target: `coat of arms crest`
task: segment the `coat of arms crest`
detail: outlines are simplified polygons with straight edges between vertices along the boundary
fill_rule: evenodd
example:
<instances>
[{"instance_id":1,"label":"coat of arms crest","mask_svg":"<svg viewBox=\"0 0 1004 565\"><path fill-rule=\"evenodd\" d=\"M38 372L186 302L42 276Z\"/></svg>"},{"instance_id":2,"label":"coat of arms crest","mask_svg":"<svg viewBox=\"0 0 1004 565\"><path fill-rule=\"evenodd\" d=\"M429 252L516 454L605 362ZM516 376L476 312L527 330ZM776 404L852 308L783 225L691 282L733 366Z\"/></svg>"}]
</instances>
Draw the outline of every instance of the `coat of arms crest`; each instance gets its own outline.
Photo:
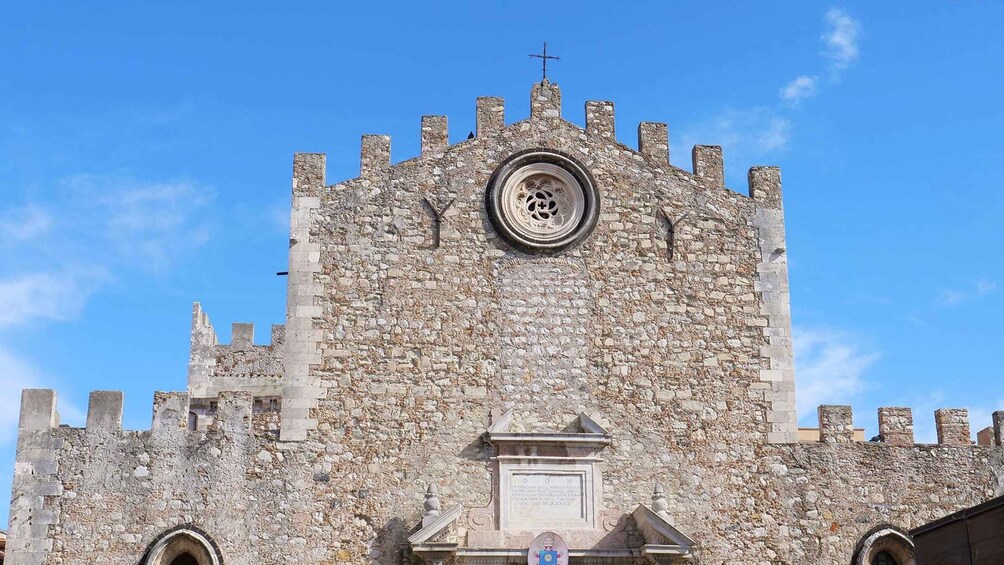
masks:
<instances>
[{"instance_id":1,"label":"coat of arms crest","mask_svg":"<svg viewBox=\"0 0 1004 565\"><path fill-rule=\"evenodd\" d=\"M528 553L528 565L568 565L568 550L567 545L561 537L552 532L544 532L536 537L531 544Z\"/></svg>"}]
</instances>

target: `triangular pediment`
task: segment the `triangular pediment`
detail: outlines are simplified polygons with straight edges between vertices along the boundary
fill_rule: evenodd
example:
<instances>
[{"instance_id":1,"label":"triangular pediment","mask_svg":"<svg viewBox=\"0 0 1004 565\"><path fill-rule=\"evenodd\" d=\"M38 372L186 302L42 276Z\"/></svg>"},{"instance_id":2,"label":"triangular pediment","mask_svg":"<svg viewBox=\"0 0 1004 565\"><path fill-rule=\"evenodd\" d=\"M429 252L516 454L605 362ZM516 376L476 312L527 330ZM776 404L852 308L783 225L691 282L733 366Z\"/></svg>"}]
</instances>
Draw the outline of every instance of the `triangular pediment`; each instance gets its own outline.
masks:
<instances>
[{"instance_id":1,"label":"triangular pediment","mask_svg":"<svg viewBox=\"0 0 1004 565\"><path fill-rule=\"evenodd\" d=\"M414 550L418 547L428 547L444 548L452 545L453 549L457 547L457 523L462 511L461 505L454 505L446 510L436 519L410 536L408 540Z\"/></svg>"},{"instance_id":2,"label":"triangular pediment","mask_svg":"<svg viewBox=\"0 0 1004 565\"><path fill-rule=\"evenodd\" d=\"M485 431L485 436L488 442L494 445L503 445L522 444L526 445L559 444L601 448L611 443L612 435L596 421L600 418L581 412L569 427L570 431L540 432L530 432L510 431L513 418L511 409L496 419Z\"/></svg>"},{"instance_id":3,"label":"triangular pediment","mask_svg":"<svg viewBox=\"0 0 1004 565\"><path fill-rule=\"evenodd\" d=\"M642 554L656 561L665 561L689 556L694 543L690 538L681 532L670 523L667 516L656 512L644 504L639 504L632 514L637 528L643 535L646 543L642 548Z\"/></svg>"}]
</instances>

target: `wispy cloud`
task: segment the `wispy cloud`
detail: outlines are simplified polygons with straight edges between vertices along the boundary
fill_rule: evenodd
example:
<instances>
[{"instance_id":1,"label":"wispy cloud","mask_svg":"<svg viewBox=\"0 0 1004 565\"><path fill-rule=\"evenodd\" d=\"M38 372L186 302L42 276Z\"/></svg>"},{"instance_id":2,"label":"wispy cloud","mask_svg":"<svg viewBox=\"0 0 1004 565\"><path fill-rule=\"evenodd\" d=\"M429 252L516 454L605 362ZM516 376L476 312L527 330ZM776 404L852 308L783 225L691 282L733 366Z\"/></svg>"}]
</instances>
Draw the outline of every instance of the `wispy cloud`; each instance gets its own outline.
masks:
<instances>
[{"instance_id":1,"label":"wispy cloud","mask_svg":"<svg viewBox=\"0 0 1004 565\"><path fill-rule=\"evenodd\" d=\"M817 76L802 75L797 77L780 89L779 94L782 100L793 103L797 103L806 98L813 96L817 90Z\"/></svg>"},{"instance_id":2,"label":"wispy cloud","mask_svg":"<svg viewBox=\"0 0 1004 565\"><path fill-rule=\"evenodd\" d=\"M859 57L859 38L862 24L844 11L837 8L831 8L826 12L825 19L827 28L821 39L825 46L824 55L829 61L829 70L833 73L840 73Z\"/></svg>"},{"instance_id":3,"label":"wispy cloud","mask_svg":"<svg viewBox=\"0 0 1004 565\"><path fill-rule=\"evenodd\" d=\"M879 359L879 353L866 350L851 334L825 329L797 327L792 330L796 367L796 386L797 410L801 420L812 421L819 404L831 404L848 403L859 393L867 388L866 371Z\"/></svg>"},{"instance_id":4,"label":"wispy cloud","mask_svg":"<svg viewBox=\"0 0 1004 565\"><path fill-rule=\"evenodd\" d=\"M38 237L50 229L52 223L52 217L47 211L40 207L33 205L27 205L0 212L0 245L16 243Z\"/></svg>"},{"instance_id":5,"label":"wispy cloud","mask_svg":"<svg viewBox=\"0 0 1004 565\"><path fill-rule=\"evenodd\" d=\"M823 56L825 60L825 70L831 81L838 81L841 75L860 55L859 42L862 27L860 22L844 11L837 8L830 8L824 16L825 29L820 39L823 44ZM801 74L779 89L779 98L786 103L794 105L817 94L821 86L818 74Z\"/></svg>"},{"instance_id":6,"label":"wispy cloud","mask_svg":"<svg viewBox=\"0 0 1004 565\"><path fill-rule=\"evenodd\" d=\"M16 438L20 409L20 391L26 388L55 388L58 384L44 375L35 367L27 361L0 345L0 390L6 391L0 397L0 447L5 447L12 444ZM86 417L84 411L73 402L61 397L58 401L58 411L63 422L76 426L83 426Z\"/></svg>"},{"instance_id":7,"label":"wispy cloud","mask_svg":"<svg viewBox=\"0 0 1004 565\"><path fill-rule=\"evenodd\" d=\"M0 347L0 386L6 392L0 395L0 446L5 446L9 444L16 438L20 407L20 391L25 388L35 388L39 386L40 380L38 373L35 369L6 349Z\"/></svg>"},{"instance_id":8,"label":"wispy cloud","mask_svg":"<svg viewBox=\"0 0 1004 565\"><path fill-rule=\"evenodd\" d=\"M736 174L751 163L784 149L790 141L792 125L788 119L779 115L770 108L726 109L711 119L687 128L681 136L681 143L685 148L698 144L714 144L721 145L725 154L727 168L735 167Z\"/></svg>"},{"instance_id":9,"label":"wispy cloud","mask_svg":"<svg viewBox=\"0 0 1004 565\"><path fill-rule=\"evenodd\" d=\"M834 8L827 11L824 16L825 29L821 39L824 47L824 60L820 62L821 70L814 74L800 74L777 90L777 95L781 103L743 108L726 108L710 119L682 128L681 142L685 148L699 143L722 145L726 155L726 177L740 178L742 171L750 163L773 156L787 148L795 125L789 117L791 108L816 95L823 86L823 77L828 71L833 79L859 56L860 23L842 10Z\"/></svg>"},{"instance_id":10,"label":"wispy cloud","mask_svg":"<svg viewBox=\"0 0 1004 565\"><path fill-rule=\"evenodd\" d=\"M79 175L65 180L67 185L98 207L106 238L122 258L134 265L158 271L167 267L176 256L199 247L209 240L210 232L206 211L213 198L213 192L187 181L171 182L142 182L127 176L113 175Z\"/></svg>"},{"instance_id":11,"label":"wispy cloud","mask_svg":"<svg viewBox=\"0 0 1004 565\"><path fill-rule=\"evenodd\" d=\"M945 289L940 292L939 303L945 306L954 306L966 302L981 299L993 293L998 290L998 285L996 281L985 279L979 279L968 288L956 289Z\"/></svg>"},{"instance_id":12,"label":"wispy cloud","mask_svg":"<svg viewBox=\"0 0 1004 565\"><path fill-rule=\"evenodd\" d=\"M55 321L65 321L74 319L80 314L90 296L97 290L100 285L109 280L109 275L103 269L94 268L86 270L73 270L62 272L45 272L25 274L5 279L0 279L0 329L21 325L36 319Z\"/></svg>"}]
</instances>

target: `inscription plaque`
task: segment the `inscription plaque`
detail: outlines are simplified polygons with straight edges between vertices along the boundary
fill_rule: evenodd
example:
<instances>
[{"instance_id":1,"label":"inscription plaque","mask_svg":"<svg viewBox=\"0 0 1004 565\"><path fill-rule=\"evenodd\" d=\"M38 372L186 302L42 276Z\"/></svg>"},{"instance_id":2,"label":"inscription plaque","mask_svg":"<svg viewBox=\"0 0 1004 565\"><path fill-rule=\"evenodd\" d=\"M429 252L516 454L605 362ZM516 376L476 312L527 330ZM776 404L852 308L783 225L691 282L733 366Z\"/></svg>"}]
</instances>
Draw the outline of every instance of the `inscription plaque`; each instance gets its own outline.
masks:
<instances>
[{"instance_id":1,"label":"inscription plaque","mask_svg":"<svg viewBox=\"0 0 1004 565\"><path fill-rule=\"evenodd\" d=\"M586 520L585 486L583 474L555 473L514 473L511 478L509 493L509 518L511 522L572 521Z\"/></svg>"}]
</instances>

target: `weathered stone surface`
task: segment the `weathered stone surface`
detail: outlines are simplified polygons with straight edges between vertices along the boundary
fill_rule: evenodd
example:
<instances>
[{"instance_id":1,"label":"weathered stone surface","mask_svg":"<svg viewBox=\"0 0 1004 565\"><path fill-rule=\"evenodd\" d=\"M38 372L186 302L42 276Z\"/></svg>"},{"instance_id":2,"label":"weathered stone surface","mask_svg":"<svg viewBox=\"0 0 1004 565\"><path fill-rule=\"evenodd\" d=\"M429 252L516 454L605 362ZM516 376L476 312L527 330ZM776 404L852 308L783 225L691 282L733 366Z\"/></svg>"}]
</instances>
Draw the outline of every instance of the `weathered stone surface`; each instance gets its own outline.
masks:
<instances>
[{"instance_id":1,"label":"weathered stone surface","mask_svg":"<svg viewBox=\"0 0 1004 565\"><path fill-rule=\"evenodd\" d=\"M445 533L468 547L526 549L539 527L499 529L498 450L484 439L486 428L509 410L512 433L567 432L584 412L602 421L612 440L591 466L595 499L571 497L571 490L507 491L528 505L538 495L563 518L576 503L595 503L592 528L561 531L572 549L640 552L643 538L632 512L642 503L695 541L696 563L848 563L858 541L880 523L908 529L1004 492L998 417L995 447L972 446L963 413L938 411L939 445L914 445L907 413L880 412L885 443L854 442L850 409L821 409L821 442L797 443L786 251L779 169L751 168L748 197L723 187L715 150L701 149L698 174L669 165L667 128L654 124L639 129L642 151L623 146L613 136L613 105L589 103L586 130L562 119L558 85L547 83L532 88L531 118L505 126L501 99L479 98L476 137L451 146L445 142L445 119L424 120L422 156L391 166L389 137L364 137L360 178L326 184L324 154L296 154L294 162L286 325L273 330L272 344L254 345L252 327L240 326L231 344L220 344L201 306L194 307L188 392L157 395L151 431L122 431L116 423L113 396L93 396L93 431L59 427L52 391L28 391L22 404L7 565L72 565L92 562L139 563L147 549L172 527L194 526L217 544L225 563L403 563L410 534L447 516L461 516ZM587 168L601 191L600 219L590 238L555 256L515 251L494 232L486 215L484 190L497 166L517 152L542 148L570 156ZM664 216L676 220L671 261ZM438 248L428 246L435 221L441 231ZM423 199L447 210L437 221ZM571 457L537 450L532 457Z\"/></svg>"},{"instance_id":2,"label":"weathered stone surface","mask_svg":"<svg viewBox=\"0 0 1004 565\"><path fill-rule=\"evenodd\" d=\"M879 434L884 442L890 445L912 445L914 442L914 430L912 412L910 408L882 407L878 409L878 420Z\"/></svg>"}]
</instances>

